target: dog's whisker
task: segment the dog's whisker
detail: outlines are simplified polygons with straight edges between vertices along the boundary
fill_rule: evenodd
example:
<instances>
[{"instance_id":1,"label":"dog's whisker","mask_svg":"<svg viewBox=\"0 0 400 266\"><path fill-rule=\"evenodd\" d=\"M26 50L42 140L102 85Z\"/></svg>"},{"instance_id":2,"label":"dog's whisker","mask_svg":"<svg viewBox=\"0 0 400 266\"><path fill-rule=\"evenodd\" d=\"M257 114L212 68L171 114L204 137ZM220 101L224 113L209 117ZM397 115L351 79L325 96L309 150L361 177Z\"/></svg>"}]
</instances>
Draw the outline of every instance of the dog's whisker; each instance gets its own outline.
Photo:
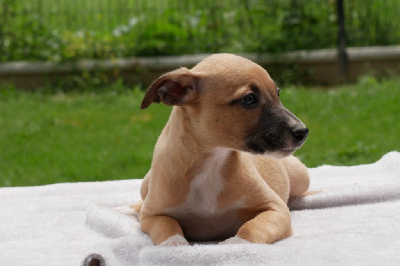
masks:
<instances>
[{"instance_id":1,"label":"dog's whisker","mask_svg":"<svg viewBox=\"0 0 400 266\"><path fill-rule=\"evenodd\" d=\"M278 84L282 84L279 82L290 76L293 74L293 69L290 69L290 68L284 71L284 72L288 71L289 72L285 74L280 76L279 78L274 81Z\"/></svg>"}]
</instances>

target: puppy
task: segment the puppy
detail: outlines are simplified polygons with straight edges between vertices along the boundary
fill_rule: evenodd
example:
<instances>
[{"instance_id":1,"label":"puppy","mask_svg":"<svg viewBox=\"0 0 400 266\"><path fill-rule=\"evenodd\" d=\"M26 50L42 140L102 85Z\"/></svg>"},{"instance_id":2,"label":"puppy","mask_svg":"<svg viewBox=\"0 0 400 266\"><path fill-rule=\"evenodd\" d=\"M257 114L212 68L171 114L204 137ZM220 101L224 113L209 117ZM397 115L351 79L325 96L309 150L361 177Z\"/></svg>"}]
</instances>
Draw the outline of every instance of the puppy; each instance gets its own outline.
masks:
<instances>
[{"instance_id":1,"label":"puppy","mask_svg":"<svg viewBox=\"0 0 400 266\"><path fill-rule=\"evenodd\" d=\"M299 119L282 105L279 99L279 89L267 72L260 66L244 58L229 54L216 54L207 58L191 69L183 68L170 72L155 80L149 88L140 107L145 109L155 102L174 106L168 122L160 135L155 147L151 168L143 181L141 189L142 202L133 207L140 213L140 224L143 231L149 235L155 245L175 246L189 244L188 241L215 241L226 240L222 244L237 243L272 243L292 235L290 214L287 205L289 196L300 196L309 188L309 175L306 167L291 154L302 145L308 134L308 129Z\"/></svg>"}]
</instances>

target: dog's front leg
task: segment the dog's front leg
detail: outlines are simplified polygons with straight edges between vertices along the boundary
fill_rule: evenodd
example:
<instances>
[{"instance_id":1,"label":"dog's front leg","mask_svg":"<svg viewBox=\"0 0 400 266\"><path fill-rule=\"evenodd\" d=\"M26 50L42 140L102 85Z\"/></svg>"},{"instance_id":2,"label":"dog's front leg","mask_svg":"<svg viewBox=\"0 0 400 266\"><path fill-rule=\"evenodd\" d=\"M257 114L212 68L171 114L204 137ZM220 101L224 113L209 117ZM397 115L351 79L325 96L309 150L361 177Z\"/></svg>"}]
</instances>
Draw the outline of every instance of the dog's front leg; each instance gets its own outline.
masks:
<instances>
[{"instance_id":1,"label":"dog's front leg","mask_svg":"<svg viewBox=\"0 0 400 266\"><path fill-rule=\"evenodd\" d=\"M170 217L161 215L157 216L148 216L142 217L140 222L142 230L149 235L151 239L155 245L170 246L189 245L188 241L184 238L182 229L178 222L174 219Z\"/></svg>"},{"instance_id":2,"label":"dog's front leg","mask_svg":"<svg viewBox=\"0 0 400 266\"><path fill-rule=\"evenodd\" d=\"M235 244L248 242L253 243L260 243L269 244L274 242L288 237L292 235L291 221L290 216L290 212L286 206L279 206L279 208L275 208L271 209L261 212L252 219L243 224L239 229L237 235L220 243L223 244Z\"/></svg>"},{"instance_id":3,"label":"dog's front leg","mask_svg":"<svg viewBox=\"0 0 400 266\"><path fill-rule=\"evenodd\" d=\"M237 234L237 237L248 241L252 243L264 243L269 244L274 242L288 237L292 235L291 221L289 209L285 206L279 206L279 208L275 208L260 213L254 218L242 225Z\"/></svg>"}]
</instances>

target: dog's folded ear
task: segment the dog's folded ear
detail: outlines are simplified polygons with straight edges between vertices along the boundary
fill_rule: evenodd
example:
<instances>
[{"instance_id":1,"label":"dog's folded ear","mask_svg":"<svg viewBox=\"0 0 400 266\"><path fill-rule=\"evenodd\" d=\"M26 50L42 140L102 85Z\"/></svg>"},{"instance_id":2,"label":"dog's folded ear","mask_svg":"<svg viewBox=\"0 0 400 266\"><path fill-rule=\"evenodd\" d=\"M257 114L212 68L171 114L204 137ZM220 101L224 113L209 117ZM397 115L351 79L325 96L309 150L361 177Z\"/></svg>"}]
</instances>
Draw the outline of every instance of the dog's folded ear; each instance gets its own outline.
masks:
<instances>
[{"instance_id":1,"label":"dog's folded ear","mask_svg":"<svg viewBox=\"0 0 400 266\"><path fill-rule=\"evenodd\" d=\"M198 95L198 76L192 73L189 69L185 68L181 68L174 71L165 74L160 77L151 84L141 104L141 109L144 109L151 105L154 102L159 103L161 102L167 105L182 105L192 103L194 102Z\"/></svg>"}]
</instances>

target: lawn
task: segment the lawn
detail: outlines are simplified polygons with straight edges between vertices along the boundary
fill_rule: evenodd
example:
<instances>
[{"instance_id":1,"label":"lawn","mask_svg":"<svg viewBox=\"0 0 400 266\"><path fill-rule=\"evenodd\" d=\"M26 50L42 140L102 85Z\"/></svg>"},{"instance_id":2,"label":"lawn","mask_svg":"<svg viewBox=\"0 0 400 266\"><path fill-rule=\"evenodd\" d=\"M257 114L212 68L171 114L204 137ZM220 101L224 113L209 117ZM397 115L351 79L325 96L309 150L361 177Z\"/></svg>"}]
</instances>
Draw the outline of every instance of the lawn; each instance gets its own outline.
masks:
<instances>
[{"instance_id":1,"label":"lawn","mask_svg":"<svg viewBox=\"0 0 400 266\"><path fill-rule=\"evenodd\" d=\"M166 122L171 108L156 104L145 110L138 108L144 93L138 89L116 88L109 88L100 92L38 93L21 92L8 89L0 89L0 186L28 186L64 182L98 181L137 178L142 178L150 167L153 148L159 134ZM371 78L363 78L359 84L328 89L295 87L284 87L281 94L282 102L308 125L311 133L304 146L296 153L310 168L323 164L350 165L374 162L387 152L400 149L400 124L398 120L400 116L400 97L399 80L394 79L378 82Z\"/></svg>"}]
</instances>

